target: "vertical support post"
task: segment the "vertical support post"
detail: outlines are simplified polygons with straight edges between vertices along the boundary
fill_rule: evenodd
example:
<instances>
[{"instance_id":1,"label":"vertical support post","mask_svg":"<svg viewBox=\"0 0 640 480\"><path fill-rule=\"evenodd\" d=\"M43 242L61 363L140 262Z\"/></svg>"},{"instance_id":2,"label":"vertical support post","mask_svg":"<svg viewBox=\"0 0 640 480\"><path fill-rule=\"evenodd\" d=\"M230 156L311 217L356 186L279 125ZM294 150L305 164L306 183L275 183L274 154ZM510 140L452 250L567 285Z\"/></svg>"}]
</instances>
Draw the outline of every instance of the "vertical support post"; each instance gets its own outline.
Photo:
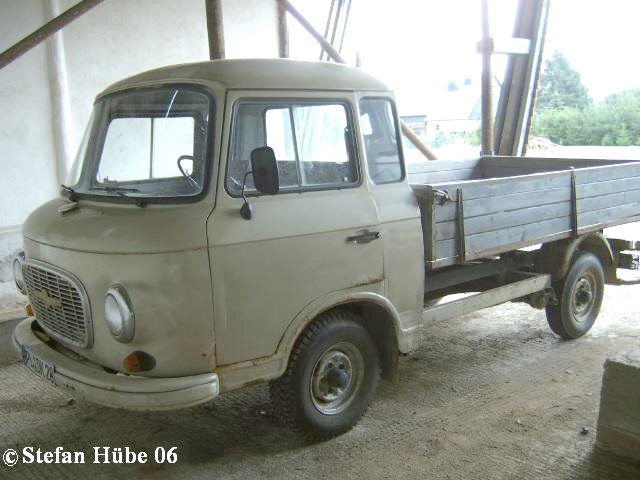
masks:
<instances>
[{"instance_id":1,"label":"vertical support post","mask_svg":"<svg viewBox=\"0 0 640 480\"><path fill-rule=\"evenodd\" d=\"M46 41L47 53L47 61L51 100L52 123L55 151L56 177L56 186L64 183L76 149L68 84L65 54L62 32L58 31ZM59 0L46 0L45 5L45 13L48 18L58 18L59 12Z\"/></svg>"},{"instance_id":2,"label":"vertical support post","mask_svg":"<svg viewBox=\"0 0 640 480\"><path fill-rule=\"evenodd\" d=\"M482 118L482 156L493 155L493 122L492 81L491 58L493 50L493 40L490 35L489 24L488 0L482 0L482 38L481 42L482 62L482 75L481 79L482 87L482 100L481 104Z\"/></svg>"},{"instance_id":3,"label":"vertical support post","mask_svg":"<svg viewBox=\"0 0 640 480\"><path fill-rule=\"evenodd\" d=\"M506 69L504 81L501 88L494 125L494 148L497 155L522 156L525 152L533 114L533 110L541 65L542 56L551 0L519 0L518 8L515 20L514 37L529 40L529 53L511 53Z\"/></svg>"},{"instance_id":4,"label":"vertical support post","mask_svg":"<svg viewBox=\"0 0 640 480\"><path fill-rule=\"evenodd\" d=\"M571 166L571 212L572 230L573 236L578 237L578 205L577 192L576 177L575 168Z\"/></svg>"},{"instance_id":5,"label":"vertical support post","mask_svg":"<svg viewBox=\"0 0 640 480\"><path fill-rule=\"evenodd\" d=\"M421 210L421 220L423 227L423 240L426 259L426 264L432 267L436 260L436 231L435 227L436 223L436 204L434 187L427 185L426 203L425 208ZM424 231L424 226L429 226L429 236L426 235Z\"/></svg>"},{"instance_id":6,"label":"vertical support post","mask_svg":"<svg viewBox=\"0 0 640 480\"><path fill-rule=\"evenodd\" d=\"M280 3L277 4L278 20L279 50L279 58L289 58L289 38L287 21L286 16L286 8Z\"/></svg>"},{"instance_id":7,"label":"vertical support post","mask_svg":"<svg viewBox=\"0 0 640 480\"><path fill-rule=\"evenodd\" d=\"M205 0L209 49L210 60L225 59L224 29L223 22L221 0Z\"/></svg>"},{"instance_id":8,"label":"vertical support post","mask_svg":"<svg viewBox=\"0 0 640 480\"><path fill-rule=\"evenodd\" d=\"M456 217L457 221L458 239L458 260L460 264L466 263L466 243L465 234L464 213L463 192L462 188L458 187L457 190L457 213Z\"/></svg>"}]
</instances>

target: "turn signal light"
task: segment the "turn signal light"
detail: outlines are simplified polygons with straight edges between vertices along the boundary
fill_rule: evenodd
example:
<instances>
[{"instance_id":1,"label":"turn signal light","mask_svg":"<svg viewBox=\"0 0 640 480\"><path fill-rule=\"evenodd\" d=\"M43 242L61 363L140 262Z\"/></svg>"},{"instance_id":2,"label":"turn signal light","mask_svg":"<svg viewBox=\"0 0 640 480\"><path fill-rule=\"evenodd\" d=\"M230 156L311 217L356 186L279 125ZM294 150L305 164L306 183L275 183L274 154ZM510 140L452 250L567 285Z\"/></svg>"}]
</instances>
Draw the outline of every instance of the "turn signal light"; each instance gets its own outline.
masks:
<instances>
[{"instance_id":1,"label":"turn signal light","mask_svg":"<svg viewBox=\"0 0 640 480\"><path fill-rule=\"evenodd\" d=\"M34 312L32 307L31 304L27 304L25 307L25 312L28 317L32 317L34 316Z\"/></svg>"},{"instance_id":2,"label":"turn signal light","mask_svg":"<svg viewBox=\"0 0 640 480\"><path fill-rule=\"evenodd\" d=\"M126 357L123 361L123 368L128 372L134 373L152 370L156 364L154 357L147 353L142 351L134 351Z\"/></svg>"}]
</instances>

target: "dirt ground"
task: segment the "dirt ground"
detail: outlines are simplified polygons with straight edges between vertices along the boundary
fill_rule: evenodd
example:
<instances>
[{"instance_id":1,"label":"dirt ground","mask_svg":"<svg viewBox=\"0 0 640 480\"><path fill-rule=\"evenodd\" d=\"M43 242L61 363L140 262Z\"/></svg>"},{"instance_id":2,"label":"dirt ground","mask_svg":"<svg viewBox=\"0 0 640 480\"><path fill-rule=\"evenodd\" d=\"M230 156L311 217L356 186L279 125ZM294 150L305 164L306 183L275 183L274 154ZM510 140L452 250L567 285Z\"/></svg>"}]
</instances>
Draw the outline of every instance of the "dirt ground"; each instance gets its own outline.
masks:
<instances>
[{"instance_id":1,"label":"dirt ground","mask_svg":"<svg viewBox=\"0 0 640 480\"><path fill-rule=\"evenodd\" d=\"M108 409L73 400L48 387L17 363L0 368L0 452L32 446L51 451L61 445L65 450L87 452L87 465L17 465L11 469L0 462L0 478L82 478L103 479L126 476L130 478L229 479L263 478L328 479L428 478L433 479L640 479L640 466L594 448L603 365L606 358L640 343L640 285L608 287L601 316L589 335L577 341L562 341L549 331L543 312L520 304L508 304L430 326L424 347L402 360L399 384L382 383L378 396L358 426L340 438L318 444L308 443L277 424L273 419L265 385L226 395L209 403L181 411L154 413L137 413ZM177 447L178 459L176 464L113 465L93 464L92 447L126 447L152 455L156 447Z\"/></svg>"}]
</instances>

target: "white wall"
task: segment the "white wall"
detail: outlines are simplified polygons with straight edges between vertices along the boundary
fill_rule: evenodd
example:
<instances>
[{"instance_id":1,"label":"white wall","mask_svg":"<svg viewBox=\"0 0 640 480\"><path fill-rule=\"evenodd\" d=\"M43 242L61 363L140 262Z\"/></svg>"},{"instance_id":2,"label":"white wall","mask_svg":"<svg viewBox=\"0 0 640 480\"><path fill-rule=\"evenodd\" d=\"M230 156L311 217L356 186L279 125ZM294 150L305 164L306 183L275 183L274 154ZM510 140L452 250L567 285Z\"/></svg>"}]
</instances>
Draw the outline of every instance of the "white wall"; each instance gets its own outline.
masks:
<instances>
[{"instance_id":1,"label":"white wall","mask_svg":"<svg viewBox=\"0 0 640 480\"><path fill-rule=\"evenodd\" d=\"M68 84L66 95L71 116L70 127L64 133L75 149L82 136L96 94L115 81L142 71L170 64L208 60L208 48L204 0L106 0L61 31ZM39 205L58 194L54 121L58 121L60 113L52 96L53 88L48 75L54 74L46 45L41 44L0 71L0 199L0 305L14 292L10 259L21 243L19 228L28 214ZM227 58L254 57L274 57L278 55L277 14L276 1L254 0L222 0ZM0 50L4 50L43 24L48 5L56 0L24 0L5 3L0 16ZM78 0L58 0L61 12L75 4Z\"/></svg>"}]
</instances>

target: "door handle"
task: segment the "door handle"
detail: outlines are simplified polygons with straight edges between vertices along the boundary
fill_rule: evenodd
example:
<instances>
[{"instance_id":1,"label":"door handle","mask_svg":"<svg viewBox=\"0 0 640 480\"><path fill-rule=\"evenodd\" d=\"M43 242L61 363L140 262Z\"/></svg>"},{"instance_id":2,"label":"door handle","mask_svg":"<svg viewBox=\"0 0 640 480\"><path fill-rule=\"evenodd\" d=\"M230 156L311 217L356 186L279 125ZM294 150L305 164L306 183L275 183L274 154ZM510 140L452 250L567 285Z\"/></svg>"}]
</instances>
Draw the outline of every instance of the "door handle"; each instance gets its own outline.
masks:
<instances>
[{"instance_id":1,"label":"door handle","mask_svg":"<svg viewBox=\"0 0 640 480\"><path fill-rule=\"evenodd\" d=\"M368 243L374 240L381 238L382 234L381 232L365 230L363 233L356 235L347 237L347 242L357 244L363 244Z\"/></svg>"}]
</instances>

